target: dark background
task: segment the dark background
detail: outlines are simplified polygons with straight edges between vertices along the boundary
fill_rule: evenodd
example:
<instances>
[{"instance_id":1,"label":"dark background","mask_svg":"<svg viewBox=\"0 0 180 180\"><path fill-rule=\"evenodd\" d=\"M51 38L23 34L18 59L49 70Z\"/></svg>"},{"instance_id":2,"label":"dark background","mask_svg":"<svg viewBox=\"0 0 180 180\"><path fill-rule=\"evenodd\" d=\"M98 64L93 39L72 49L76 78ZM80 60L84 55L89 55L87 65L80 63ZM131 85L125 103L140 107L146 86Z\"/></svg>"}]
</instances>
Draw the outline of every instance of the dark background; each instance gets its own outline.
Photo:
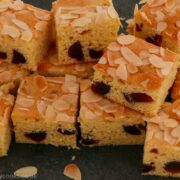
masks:
<instances>
[{"instance_id":1,"label":"dark background","mask_svg":"<svg viewBox=\"0 0 180 180\"><path fill-rule=\"evenodd\" d=\"M66 165L71 162L76 163L80 167L82 174L82 179L85 180L164 180L162 179L168 180L174 178L150 177L144 177L140 175L142 163L143 146L131 146L109 147L87 148L83 148L82 146L80 150L70 150L61 147L57 148L51 146L43 145L30 145L16 144L13 142L10 149L9 154L7 157L0 158L0 179L14 179L7 176L11 176L16 169L26 166L36 166L38 169L38 173L35 179L42 180L48 179L49 180L70 180L63 175L63 170ZM126 19L132 17L133 10L135 4L139 0L114 0L114 4L116 9L121 17L126 17ZM45 9L50 9L52 0L25 0L25 2L32 4ZM72 156L76 156L76 159L73 161L71 160ZM124 27L125 30L125 24Z\"/></svg>"}]
</instances>

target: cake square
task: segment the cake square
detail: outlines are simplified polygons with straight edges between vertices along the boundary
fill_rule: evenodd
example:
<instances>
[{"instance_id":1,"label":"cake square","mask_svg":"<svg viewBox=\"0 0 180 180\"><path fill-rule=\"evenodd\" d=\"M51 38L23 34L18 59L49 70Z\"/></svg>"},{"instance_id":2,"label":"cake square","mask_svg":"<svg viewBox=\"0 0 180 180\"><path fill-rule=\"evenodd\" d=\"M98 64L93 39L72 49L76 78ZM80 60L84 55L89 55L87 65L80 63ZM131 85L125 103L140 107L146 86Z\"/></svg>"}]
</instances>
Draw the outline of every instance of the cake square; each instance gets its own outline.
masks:
<instances>
[{"instance_id":1,"label":"cake square","mask_svg":"<svg viewBox=\"0 0 180 180\"><path fill-rule=\"evenodd\" d=\"M175 81L172 88L171 96L173 100L177 100L180 99L180 71L178 68L178 73L177 73Z\"/></svg>"},{"instance_id":2,"label":"cake square","mask_svg":"<svg viewBox=\"0 0 180 180\"><path fill-rule=\"evenodd\" d=\"M92 81L88 79L80 80L80 88L81 92L80 99L80 111L78 120L80 125L81 135L82 139L81 140L81 144L88 146L94 146L117 145L135 145L144 143L146 126L142 114L111 101L93 92L91 88Z\"/></svg>"},{"instance_id":3,"label":"cake square","mask_svg":"<svg viewBox=\"0 0 180 180\"><path fill-rule=\"evenodd\" d=\"M117 40L110 43L104 55L94 67L95 71L93 79L94 83L93 86L93 90L98 93L104 95L108 98L114 101L122 104L128 107L150 116L156 115L167 95L168 91L172 85L176 76L179 57L178 55L172 52L161 47L156 46L145 41L141 39L135 37L131 35L120 34Z\"/></svg>"},{"instance_id":4,"label":"cake square","mask_svg":"<svg viewBox=\"0 0 180 180\"><path fill-rule=\"evenodd\" d=\"M26 77L20 86L18 90L18 94L12 114L12 119L14 127L16 142L21 143L46 144L50 144L56 146L68 146L73 148L77 148L76 140L76 136L77 132L76 127L76 120L78 101L79 85L76 77L71 75L67 75L64 77L45 77L38 75L31 75L33 76Z\"/></svg>"},{"instance_id":5,"label":"cake square","mask_svg":"<svg viewBox=\"0 0 180 180\"><path fill-rule=\"evenodd\" d=\"M80 0L71 1L71 4L65 1L61 1L58 5L54 5L54 17L56 33L56 42L57 46L59 63L62 64L72 64L76 63L83 62L97 61L102 55L104 50L110 42L116 38L119 28L120 24L120 20L116 11L112 5L104 5L104 1L98 1L94 0L88 1L83 0L79 1ZM105 2L110 2L109 0Z\"/></svg>"},{"instance_id":6,"label":"cake square","mask_svg":"<svg viewBox=\"0 0 180 180\"><path fill-rule=\"evenodd\" d=\"M13 83L9 83L0 87L0 157L5 156L6 156L11 142L12 128L12 124L10 118L11 114L10 114L13 107L14 99L14 97L13 96L9 94L9 91L14 88L14 84Z\"/></svg>"},{"instance_id":7,"label":"cake square","mask_svg":"<svg viewBox=\"0 0 180 180\"><path fill-rule=\"evenodd\" d=\"M180 53L180 4L179 0L170 0L172 1L167 0L157 1L147 0L147 3L141 7L139 11L136 7L136 9L134 19L134 32L135 36L145 39L149 42L152 43L157 44L155 45L166 47L171 50L175 52Z\"/></svg>"},{"instance_id":8,"label":"cake square","mask_svg":"<svg viewBox=\"0 0 180 180\"><path fill-rule=\"evenodd\" d=\"M74 64L66 65L62 65L59 63L57 51L55 47L52 47L48 52L46 57L41 60L38 66L38 74L46 76L65 76L65 74L71 74L81 78L88 78L93 76L93 71L94 73L93 67L95 64L95 62L91 62Z\"/></svg>"},{"instance_id":9,"label":"cake square","mask_svg":"<svg viewBox=\"0 0 180 180\"><path fill-rule=\"evenodd\" d=\"M153 175L168 176L180 177L180 115L180 101L178 100L172 103L165 103L160 111L157 116L150 118L145 118L148 122L147 126L147 130L145 144L144 148L143 167L143 175Z\"/></svg>"},{"instance_id":10,"label":"cake square","mask_svg":"<svg viewBox=\"0 0 180 180\"><path fill-rule=\"evenodd\" d=\"M0 3L0 7L1 11L0 16L0 58L6 59L10 62L14 64L27 64L30 70L35 71L37 68L38 61L45 55L49 45L51 42L51 35L52 17L50 12L42 9L37 8L28 4L26 4L20 0L2 0Z\"/></svg>"}]
</instances>

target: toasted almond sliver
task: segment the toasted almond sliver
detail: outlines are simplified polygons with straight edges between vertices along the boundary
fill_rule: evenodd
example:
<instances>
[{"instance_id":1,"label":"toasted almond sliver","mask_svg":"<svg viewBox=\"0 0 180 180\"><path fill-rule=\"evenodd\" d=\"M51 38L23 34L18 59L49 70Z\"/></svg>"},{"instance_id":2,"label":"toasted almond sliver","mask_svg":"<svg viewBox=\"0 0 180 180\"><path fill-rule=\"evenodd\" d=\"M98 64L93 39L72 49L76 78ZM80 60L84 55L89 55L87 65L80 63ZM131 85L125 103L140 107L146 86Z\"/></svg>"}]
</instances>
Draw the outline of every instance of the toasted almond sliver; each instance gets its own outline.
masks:
<instances>
[{"instance_id":1,"label":"toasted almond sliver","mask_svg":"<svg viewBox=\"0 0 180 180\"><path fill-rule=\"evenodd\" d=\"M172 130L171 135L176 138L179 138L180 136L180 125L177 126L177 127Z\"/></svg>"},{"instance_id":2,"label":"toasted almond sliver","mask_svg":"<svg viewBox=\"0 0 180 180\"><path fill-rule=\"evenodd\" d=\"M120 35L117 39L118 43L122 45L128 45L134 43L136 39L134 36L130 35Z\"/></svg>"},{"instance_id":3,"label":"toasted almond sliver","mask_svg":"<svg viewBox=\"0 0 180 180\"><path fill-rule=\"evenodd\" d=\"M18 28L14 27L15 26L4 25L1 32L2 35L8 35L14 39L19 37L20 35L20 30L19 32Z\"/></svg>"},{"instance_id":4,"label":"toasted almond sliver","mask_svg":"<svg viewBox=\"0 0 180 180\"><path fill-rule=\"evenodd\" d=\"M80 81L80 86L81 92L83 92L88 89L91 85L91 80L87 79L84 79Z\"/></svg>"},{"instance_id":5,"label":"toasted almond sliver","mask_svg":"<svg viewBox=\"0 0 180 180\"><path fill-rule=\"evenodd\" d=\"M117 77L121 79L122 80L127 81L128 75L127 69L125 64L123 63L121 64L120 64L116 70L116 73Z\"/></svg>"},{"instance_id":6,"label":"toasted almond sliver","mask_svg":"<svg viewBox=\"0 0 180 180\"><path fill-rule=\"evenodd\" d=\"M141 12L140 13L141 15L144 20L150 24L152 24L151 20L150 20L146 14L147 13Z\"/></svg>"},{"instance_id":7,"label":"toasted almond sliver","mask_svg":"<svg viewBox=\"0 0 180 180\"><path fill-rule=\"evenodd\" d=\"M74 123L75 119L74 117L69 116L66 114L62 112L62 113L59 112L56 117L56 122L61 122Z\"/></svg>"},{"instance_id":8,"label":"toasted almond sliver","mask_svg":"<svg viewBox=\"0 0 180 180\"><path fill-rule=\"evenodd\" d=\"M131 64L128 64L127 67L128 72L131 74L133 74L138 72L138 68L135 66Z\"/></svg>"},{"instance_id":9,"label":"toasted almond sliver","mask_svg":"<svg viewBox=\"0 0 180 180\"><path fill-rule=\"evenodd\" d=\"M161 70L162 75L167 76L170 72L171 71L173 66L173 62L166 62L165 64L165 68L164 66Z\"/></svg>"},{"instance_id":10,"label":"toasted almond sliver","mask_svg":"<svg viewBox=\"0 0 180 180\"><path fill-rule=\"evenodd\" d=\"M180 27L180 20L178 21L176 21L176 26L179 27Z\"/></svg>"},{"instance_id":11,"label":"toasted almond sliver","mask_svg":"<svg viewBox=\"0 0 180 180\"><path fill-rule=\"evenodd\" d=\"M34 105L35 101L36 100L28 98L21 96L19 96L16 101L17 104L21 106L26 108L30 107Z\"/></svg>"},{"instance_id":12,"label":"toasted almond sliver","mask_svg":"<svg viewBox=\"0 0 180 180\"><path fill-rule=\"evenodd\" d=\"M147 131L146 136L146 142L150 141L153 137L154 133L153 131Z\"/></svg>"},{"instance_id":13,"label":"toasted almond sliver","mask_svg":"<svg viewBox=\"0 0 180 180\"><path fill-rule=\"evenodd\" d=\"M96 94L90 89L82 93L81 98L83 102L90 103L97 102L101 100L103 98L101 96Z\"/></svg>"},{"instance_id":14,"label":"toasted almond sliver","mask_svg":"<svg viewBox=\"0 0 180 180\"><path fill-rule=\"evenodd\" d=\"M155 67L157 68L161 68L165 67L165 63L162 58L156 55L152 54L149 58L150 63Z\"/></svg>"},{"instance_id":15,"label":"toasted almond sliver","mask_svg":"<svg viewBox=\"0 0 180 180\"><path fill-rule=\"evenodd\" d=\"M85 119L89 120L93 120L97 118L97 115L92 111L88 109L87 109L84 115L85 117Z\"/></svg>"},{"instance_id":16,"label":"toasted almond sliver","mask_svg":"<svg viewBox=\"0 0 180 180\"><path fill-rule=\"evenodd\" d=\"M148 6L154 8L152 7L157 7L162 5L165 4L166 0L148 0L147 2Z\"/></svg>"},{"instance_id":17,"label":"toasted almond sliver","mask_svg":"<svg viewBox=\"0 0 180 180\"><path fill-rule=\"evenodd\" d=\"M86 70L86 65L80 64L76 64L75 66L75 70L79 72L85 72Z\"/></svg>"},{"instance_id":18,"label":"toasted almond sliver","mask_svg":"<svg viewBox=\"0 0 180 180\"><path fill-rule=\"evenodd\" d=\"M83 27L91 23L91 19L86 17L83 17L76 19L71 23L72 27Z\"/></svg>"},{"instance_id":19,"label":"toasted almond sliver","mask_svg":"<svg viewBox=\"0 0 180 180\"><path fill-rule=\"evenodd\" d=\"M118 15L115 10L112 6L109 6L108 9L108 13L111 18L113 18L113 19L118 17Z\"/></svg>"},{"instance_id":20,"label":"toasted almond sliver","mask_svg":"<svg viewBox=\"0 0 180 180\"><path fill-rule=\"evenodd\" d=\"M65 101L61 99L59 99L54 102L52 103L54 104L52 104L55 109L59 111L64 111L69 109L70 108L70 104Z\"/></svg>"},{"instance_id":21,"label":"toasted almond sliver","mask_svg":"<svg viewBox=\"0 0 180 180\"><path fill-rule=\"evenodd\" d=\"M65 77L65 82L76 82L77 81L77 77L73 75L69 74L66 74Z\"/></svg>"},{"instance_id":22,"label":"toasted almond sliver","mask_svg":"<svg viewBox=\"0 0 180 180\"><path fill-rule=\"evenodd\" d=\"M34 13L35 17L39 19L40 20L45 21L50 19L50 14L46 12L37 10L35 10Z\"/></svg>"},{"instance_id":23,"label":"toasted almond sliver","mask_svg":"<svg viewBox=\"0 0 180 180\"><path fill-rule=\"evenodd\" d=\"M167 26L168 26L166 22L161 22L157 23L157 32L160 33L162 33L165 29L166 31Z\"/></svg>"},{"instance_id":24,"label":"toasted almond sliver","mask_svg":"<svg viewBox=\"0 0 180 180\"><path fill-rule=\"evenodd\" d=\"M139 54L139 57L142 59L148 58L150 54L149 51L145 50L141 50Z\"/></svg>"},{"instance_id":25,"label":"toasted almond sliver","mask_svg":"<svg viewBox=\"0 0 180 180\"><path fill-rule=\"evenodd\" d=\"M165 118L163 122L165 127L169 128L173 128L177 126L178 124L178 122L174 119L167 118L166 120Z\"/></svg>"},{"instance_id":26,"label":"toasted almond sliver","mask_svg":"<svg viewBox=\"0 0 180 180\"><path fill-rule=\"evenodd\" d=\"M141 59L130 49L127 47L121 47L121 52L123 56L127 61L135 66L141 66L143 64Z\"/></svg>"},{"instance_id":27,"label":"toasted almond sliver","mask_svg":"<svg viewBox=\"0 0 180 180\"><path fill-rule=\"evenodd\" d=\"M146 88L149 82L149 79L145 79L147 80L142 81L140 84L145 88Z\"/></svg>"},{"instance_id":28,"label":"toasted almond sliver","mask_svg":"<svg viewBox=\"0 0 180 180\"><path fill-rule=\"evenodd\" d=\"M171 135L170 131L166 130L165 132L164 130L164 140L170 144L175 144L176 143L176 139Z\"/></svg>"},{"instance_id":29,"label":"toasted almond sliver","mask_svg":"<svg viewBox=\"0 0 180 180\"><path fill-rule=\"evenodd\" d=\"M163 58L165 55L165 49L162 47L160 47L160 54Z\"/></svg>"},{"instance_id":30,"label":"toasted almond sliver","mask_svg":"<svg viewBox=\"0 0 180 180\"><path fill-rule=\"evenodd\" d=\"M38 171L36 167L32 166L26 166L28 167L24 167L19 169L14 172L14 175L18 177L27 178L31 177L36 175Z\"/></svg>"},{"instance_id":31,"label":"toasted almond sliver","mask_svg":"<svg viewBox=\"0 0 180 180\"><path fill-rule=\"evenodd\" d=\"M9 5L9 8L14 10L17 11L22 10L24 7L24 2L20 0L17 0L13 2L13 3Z\"/></svg>"},{"instance_id":32,"label":"toasted almond sliver","mask_svg":"<svg viewBox=\"0 0 180 180\"><path fill-rule=\"evenodd\" d=\"M159 53L159 48L151 48L150 47L149 52L154 54Z\"/></svg>"},{"instance_id":33,"label":"toasted almond sliver","mask_svg":"<svg viewBox=\"0 0 180 180\"><path fill-rule=\"evenodd\" d=\"M24 30L29 30L29 26L25 23L24 22L17 19L12 19L12 21L15 25Z\"/></svg>"},{"instance_id":34,"label":"toasted almond sliver","mask_svg":"<svg viewBox=\"0 0 180 180\"><path fill-rule=\"evenodd\" d=\"M36 23L35 28L36 30L40 31L44 31L48 24L47 21L40 21Z\"/></svg>"},{"instance_id":35,"label":"toasted almond sliver","mask_svg":"<svg viewBox=\"0 0 180 180\"><path fill-rule=\"evenodd\" d=\"M33 35L31 30L26 30L28 31L22 31L21 39L28 42L32 39Z\"/></svg>"},{"instance_id":36,"label":"toasted almond sliver","mask_svg":"<svg viewBox=\"0 0 180 180\"><path fill-rule=\"evenodd\" d=\"M60 18L65 20L69 20L76 19L80 16L76 14L63 14L65 15L61 15Z\"/></svg>"},{"instance_id":37,"label":"toasted almond sliver","mask_svg":"<svg viewBox=\"0 0 180 180\"><path fill-rule=\"evenodd\" d=\"M36 76L35 76L33 81L36 87L42 92L46 90L48 86L48 84L46 78L43 76L38 75Z\"/></svg>"},{"instance_id":38,"label":"toasted almond sliver","mask_svg":"<svg viewBox=\"0 0 180 180\"><path fill-rule=\"evenodd\" d=\"M107 60L103 55L103 58L102 56L98 62L98 64L107 64Z\"/></svg>"},{"instance_id":39,"label":"toasted almond sliver","mask_svg":"<svg viewBox=\"0 0 180 180\"><path fill-rule=\"evenodd\" d=\"M156 21L159 22L164 20L165 16L163 12L159 11L157 11L156 14Z\"/></svg>"},{"instance_id":40,"label":"toasted almond sliver","mask_svg":"<svg viewBox=\"0 0 180 180\"><path fill-rule=\"evenodd\" d=\"M114 62L117 57L115 53L117 52L113 52L108 50L107 53L107 58L108 62L111 67L115 67L118 65L114 63ZM120 54L119 55L120 57Z\"/></svg>"},{"instance_id":41,"label":"toasted almond sliver","mask_svg":"<svg viewBox=\"0 0 180 180\"><path fill-rule=\"evenodd\" d=\"M36 103L37 109L40 114L44 115L45 111L46 111L47 105L45 102L46 101L40 100L39 99Z\"/></svg>"},{"instance_id":42,"label":"toasted almond sliver","mask_svg":"<svg viewBox=\"0 0 180 180\"><path fill-rule=\"evenodd\" d=\"M113 42L109 44L107 48L108 50L113 51L120 51L120 46L117 42Z\"/></svg>"},{"instance_id":43,"label":"toasted almond sliver","mask_svg":"<svg viewBox=\"0 0 180 180\"><path fill-rule=\"evenodd\" d=\"M66 166L64 169L64 175L75 180L81 180L81 172L79 168L76 164L72 163L71 163L67 165Z\"/></svg>"},{"instance_id":44,"label":"toasted almond sliver","mask_svg":"<svg viewBox=\"0 0 180 180\"><path fill-rule=\"evenodd\" d=\"M165 4L166 9L169 10L173 9L174 8L176 4L175 5L175 0L167 0Z\"/></svg>"},{"instance_id":45,"label":"toasted almond sliver","mask_svg":"<svg viewBox=\"0 0 180 180\"><path fill-rule=\"evenodd\" d=\"M107 74L112 77L115 78L116 76L116 68L111 68L110 66L107 70Z\"/></svg>"}]
</instances>

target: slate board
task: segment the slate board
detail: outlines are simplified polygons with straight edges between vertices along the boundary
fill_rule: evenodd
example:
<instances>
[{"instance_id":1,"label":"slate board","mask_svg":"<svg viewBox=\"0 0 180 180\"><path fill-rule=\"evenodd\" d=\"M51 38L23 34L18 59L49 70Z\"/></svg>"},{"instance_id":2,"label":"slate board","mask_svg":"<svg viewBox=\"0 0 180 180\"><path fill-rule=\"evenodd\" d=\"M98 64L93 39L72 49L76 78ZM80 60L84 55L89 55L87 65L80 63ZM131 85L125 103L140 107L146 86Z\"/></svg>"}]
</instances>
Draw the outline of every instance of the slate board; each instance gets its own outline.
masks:
<instances>
[{"instance_id":1,"label":"slate board","mask_svg":"<svg viewBox=\"0 0 180 180\"><path fill-rule=\"evenodd\" d=\"M39 169L37 176L33 179L42 180L70 180L63 175L63 170L66 165L71 162L76 163L80 167L82 174L82 180L159 180L178 179L176 178L148 177L144 177L140 175L142 163L143 146L130 146L108 147L86 148L83 147L79 150L70 150L61 147L57 148L52 146L42 145L16 144L13 142L10 148L9 155L6 157L0 158L0 179L15 179L13 176L13 172L17 169L26 166L35 166ZM114 5L120 16L128 18L132 17L134 6L138 0L114 0ZM52 0L25 0L25 2L32 4L45 9L50 9ZM76 159L73 161L71 160L72 156L76 156Z\"/></svg>"}]
</instances>

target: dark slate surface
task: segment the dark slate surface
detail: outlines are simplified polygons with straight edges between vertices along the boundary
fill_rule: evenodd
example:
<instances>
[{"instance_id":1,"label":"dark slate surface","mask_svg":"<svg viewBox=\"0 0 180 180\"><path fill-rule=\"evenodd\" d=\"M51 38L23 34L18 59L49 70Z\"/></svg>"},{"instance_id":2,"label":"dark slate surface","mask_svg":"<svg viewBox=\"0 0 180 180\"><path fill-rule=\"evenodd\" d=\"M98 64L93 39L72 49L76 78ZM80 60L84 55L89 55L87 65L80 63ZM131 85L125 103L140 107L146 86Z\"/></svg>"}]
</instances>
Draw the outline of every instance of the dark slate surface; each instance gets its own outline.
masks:
<instances>
[{"instance_id":1,"label":"dark slate surface","mask_svg":"<svg viewBox=\"0 0 180 180\"><path fill-rule=\"evenodd\" d=\"M13 141L9 152L9 156L0 159L0 179L14 179L13 172L17 169L26 166L35 166L39 169L37 176L33 179L44 180L70 180L63 175L63 169L68 163L73 162L77 164L80 168L82 172L82 179L85 180L153 180L167 180L173 178L149 177L144 177L140 175L143 149L143 146L129 146L113 147L91 148L81 148L81 150L69 150L66 148L56 148L51 146L41 145L31 145L15 144ZM125 17L128 18L132 16L134 5L138 0L114 0L115 6L121 17ZM24 0L27 2L35 5L40 7L50 9L52 0ZM76 156L76 159L73 161L71 160L72 156Z\"/></svg>"}]
</instances>

